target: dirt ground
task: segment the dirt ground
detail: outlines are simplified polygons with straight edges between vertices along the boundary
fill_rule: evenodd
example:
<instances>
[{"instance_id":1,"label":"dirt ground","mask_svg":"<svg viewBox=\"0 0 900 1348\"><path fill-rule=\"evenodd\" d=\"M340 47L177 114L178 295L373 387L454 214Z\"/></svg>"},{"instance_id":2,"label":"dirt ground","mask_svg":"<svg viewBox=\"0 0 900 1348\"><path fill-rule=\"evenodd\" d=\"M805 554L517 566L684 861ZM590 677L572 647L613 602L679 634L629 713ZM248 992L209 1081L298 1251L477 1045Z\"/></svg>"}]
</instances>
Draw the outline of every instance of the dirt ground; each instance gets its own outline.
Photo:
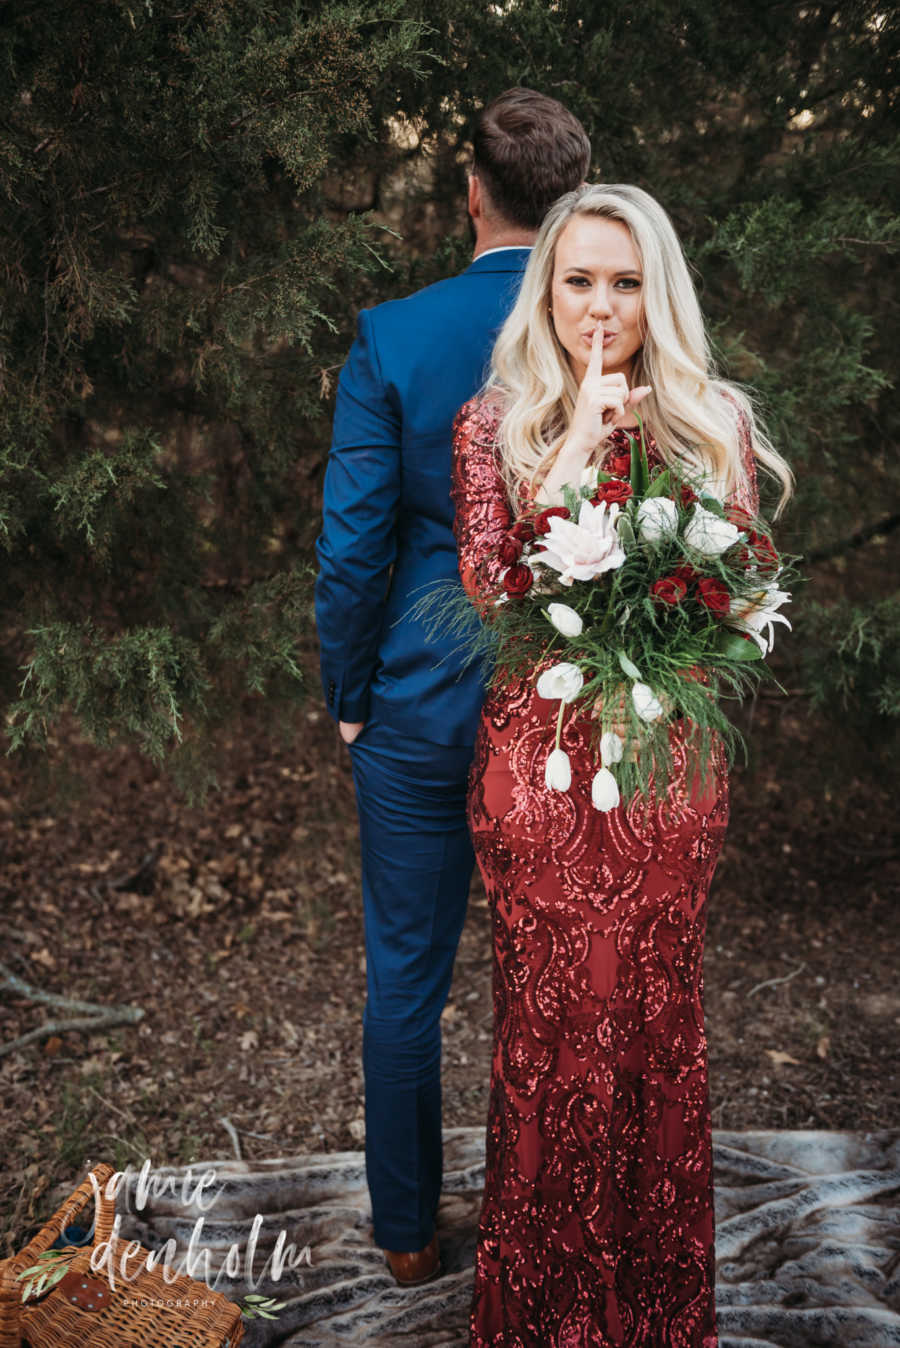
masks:
<instances>
[{"instance_id":1,"label":"dirt ground","mask_svg":"<svg viewBox=\"0 0 900 1348\"><path fill-rule=\"evenodd\" d=\"M44 1037L1 1059L0 1257L19 1248L51 1210L52 1187L77 1180L85 1160L155 1165L234 1155L224 1119L237 1131L245 1158L360 1147L363 1124L360 1021L366 989L352 785L347 757L313 692L290 737L262 733L252 707L224 750L219 786L202 808L185 806L166 779L131 750L100 752L68 732L52 748L57 785L50 795L13 761L0 758L0 887L5 963L31 984L97 1003L139 1005L146 1013L141 1024ZM754 709L756 762L732 774L732 824L711 895L705 970L713 1123L716 1128L878 1129L897 1125L896 1045L900 1020L893 896L899 892L894 800L890 785L870 778L829 778L822 726L807 714L802 700L767 694ZM491 1026L489 917L482 890L475 882L444 1022L444 1125L482 1125L487 1109ZM6 991L0 1000L4 1043L56 1014Z\"/></svg>"}]
</instances>

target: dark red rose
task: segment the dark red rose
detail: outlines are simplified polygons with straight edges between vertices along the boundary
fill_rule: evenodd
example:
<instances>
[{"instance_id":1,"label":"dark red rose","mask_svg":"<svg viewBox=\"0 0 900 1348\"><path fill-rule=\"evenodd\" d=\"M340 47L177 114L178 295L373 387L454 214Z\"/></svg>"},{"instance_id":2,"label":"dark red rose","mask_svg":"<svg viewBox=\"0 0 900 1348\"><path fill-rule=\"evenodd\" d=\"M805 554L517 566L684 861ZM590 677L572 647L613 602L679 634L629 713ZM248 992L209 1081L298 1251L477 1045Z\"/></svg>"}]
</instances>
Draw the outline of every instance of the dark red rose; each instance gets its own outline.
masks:
<instances>
[{"instance_id":1,"label":"dark red rose","mask_svg":"<svg viewBox=\"0 0 900 1348\"><path fill-rule=\"evenodd\" d=\"M693 666L680 672L686 678L699 683L705 686L709 685L709 674L699 666Z\"/></svg>"},{"instance_id":2,"label":"dark red rose","mask_svg":"<svg viewBox=\"0 0 900 1348\"><path fill-rule=\"evenodd\" d=\"M720 581L714 578L704 578L697 581L697 598L702 603L717 617L724 617L730 611L730 595L726 586Z\"/></svg>"},{"instance_id":3,"label":"dark red rose","mask_svg":"<svg viewBox=\"0 0 900 1348\"><path fill-rule=\"evenodd\" d=\"M779 557L772 541L768 536L760 534L753 534L750 540L750 549L755 563L762 573L772 573L777 571L779 564Z\"/></svg>"},{"instance_id":4,"label":"dark red rose","mask_svg":"<svg viewBox=\"0 0 900 1348\"><path fill-rule=\"evenodd\" d=\"M683 507L687 507L697 502L699 499L694 490L687 484L682 484L680 491L680 499Z\"/></svg>"},{"instance_id":5,"label":"dark red rose","mask_svg":"<svg viewBox=\"0 0 900 1348\"><path fill-rule=\"evenodd\" d=\"M733 524L742 530L746 533L752 533L753 527L753 518L746 510L739 506L735 505L727 505L725 509L726 518Z\"/></svg>"},{"instance_id":6,"label":"dark red rose","mask_svg":"<svg viewBox=\"0 0 900 1348\"><path fill-rule=\"evenodd\" d=\"M655 601L669 605L676 605L683 600L687 592L687 585L682 579L675 575L671 575L653 582L649 590Z\"/></svg>"},{"instance_id":7,"label":"dark red rose","mask_svg":"<svg viewBox=\"0 0 900 1348\"><path fill-rule=\"evenodd\" d=\"M629 477L631 468L631 457L629 452L626 452L610 456L606 461L604 470L619 477Z\"/></svg>"},{"instance_id":8,"label":"dark red rose","mask_svg":"<svg viewBox=\"0 0 900 1348\"><path fill-rule=\"evenodd\" d=\"M537 535L544 535L548 533L550 529L550 521L553 517L570 518L570 512L565 506L558 506L556 507L549 507L536 516L534 520L534 530Z\"/></svg>"},{"instance_id":9,"label":"dark red rose","mask_svg":"<svg viewBox=\"0 0 900 1348\"><path fill-rule=\"evenodd\" d=\"M514 525L510 531L510 536L521 541L523 543L527 543L533 541L535 536L534 522L530 519L521 519Z\"/></svg>"},{"instance_id":10,"label":"dark red rose","mask_svg":"<svg viewBox=\"0 0 900 1348\"><path fill-rule=\"evenodd\" d=\"M596 492L592 499L592 504L597 505L603 503L623 505L633 494L630 484L623 481L615 480L599 484Z\"/></svg>"},{"instance_id":11,"label":"dark red rose","mask_svg":"<svg viewBox=\"0 0 900 1348\"><path fill-rule=\"evenodd\" d=\"M746 545L741 547L737 555L738 563L748 568L755 567L764 574L777 572L779 564L779 557L772 541L768 536L751 531L748 535Z\"/></svg>"},{"instance_id":12,"label":"dark red rose","mask_svg":"<svg viewBox=\"0 0 900 1348\"><path fill-rule=\"evenodd\" d=\"M500 545L499 552L499 559L502 565L507 566L511 566L518 562L521 556L523 545L520 540L511 536L507 536Z\"/></svg>"},{"instance_id":13,"label":"dark red rose","mask_svg":"<svg viewBox=\"0 0 900 1348\"><path fill-rule=\"evenodd\" d=\"M509 567L503 578L503 587L507 594L513 597L520 597L526 593L531 586L534 578L533 573L529 567L521 562Z\"/></svg>"},{"instance_id":14,"label":"dark red rose","mask_svg":"<svg viewBox=\"0 0 900 1348\"><path fill-rule=\"evenodd\" d=\"M687 564L683 564L672 571L671 576L682 581L687 587L697 579L698 572L693 567Z\"/></svg>"}]
</instances>

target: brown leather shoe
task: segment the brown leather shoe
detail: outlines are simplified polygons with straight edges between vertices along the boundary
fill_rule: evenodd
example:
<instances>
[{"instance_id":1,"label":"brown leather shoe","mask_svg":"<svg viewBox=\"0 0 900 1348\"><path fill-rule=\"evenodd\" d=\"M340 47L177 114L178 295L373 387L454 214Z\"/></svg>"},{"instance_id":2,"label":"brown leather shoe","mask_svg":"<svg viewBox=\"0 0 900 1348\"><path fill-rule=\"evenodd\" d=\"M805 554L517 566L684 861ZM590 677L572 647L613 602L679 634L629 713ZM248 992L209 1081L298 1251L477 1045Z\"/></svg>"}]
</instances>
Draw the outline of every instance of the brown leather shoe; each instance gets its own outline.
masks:
<instances>
[{"instance_id":1,"label":"brown leather shoe","mask_svg":"<svg viewBox=\"0 0 900 1348\"><path fill-rule=\"evenodd\" d=\"M419 1285L437 1277L442 1272L437 1234L435 1233L428 1245L420 1251L406 1252L397 1252L385 1251L387 1263L398 1285L403 1287Z\"/></svg>"}]
</instances>

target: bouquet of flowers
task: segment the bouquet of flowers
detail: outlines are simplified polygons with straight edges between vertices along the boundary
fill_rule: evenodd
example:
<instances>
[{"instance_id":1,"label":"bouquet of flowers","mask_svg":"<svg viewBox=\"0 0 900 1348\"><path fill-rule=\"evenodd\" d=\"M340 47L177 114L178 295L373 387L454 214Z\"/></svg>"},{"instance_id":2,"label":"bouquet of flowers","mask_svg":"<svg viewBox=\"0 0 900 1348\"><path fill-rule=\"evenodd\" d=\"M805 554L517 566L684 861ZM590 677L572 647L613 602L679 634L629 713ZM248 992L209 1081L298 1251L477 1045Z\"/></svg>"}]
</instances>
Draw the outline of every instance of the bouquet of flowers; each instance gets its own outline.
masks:
<instances>
[{"instance_id":1,"label":"bouquet of flowers","mask_svg":"<svg viewBox=\"0 0 900 1348\"><path fill-rule=\"evenodd\" d=\"M500 587L496 595L470 600L452 583L426 595L414 610L433 631L454 632L472 658L486 659L496 682L535 678L538 696L559 702L555 745L545 768L548 789L569 790L572 768L559 740L567 706L589 713L599 762L592 783L592 804L606 812L636 792L660 797L673 771L669 727L680 717L701 770L710 762L717 736L731 756L741 737L720 708L723 695L742 697L761 678L777 624L791 625L779 610L791 597L782 587L790 568L776 551L766 524L737 506L724 505L699 482L661 465L650 471L643 435L629 438L630 451L611 463L622 475L586 469L580 484L563 488L564 505L531 509L516 521L498 547Z\"/></svg>"}]
</instances>

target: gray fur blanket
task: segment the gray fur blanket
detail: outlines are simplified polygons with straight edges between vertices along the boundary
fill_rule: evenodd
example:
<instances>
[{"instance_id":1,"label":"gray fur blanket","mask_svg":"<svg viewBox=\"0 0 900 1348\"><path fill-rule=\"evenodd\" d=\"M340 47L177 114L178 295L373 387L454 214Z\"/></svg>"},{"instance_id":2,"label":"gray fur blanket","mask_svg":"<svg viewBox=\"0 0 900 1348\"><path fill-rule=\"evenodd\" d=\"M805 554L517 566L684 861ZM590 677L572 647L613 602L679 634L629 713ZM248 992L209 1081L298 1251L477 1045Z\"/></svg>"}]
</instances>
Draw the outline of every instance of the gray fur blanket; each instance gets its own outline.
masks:
<instances>
[{"instance_id":1,"label":"gray fur blanket","mask_svg":"<svg viewBox=\"0 0 900 1348\"><path fill-rule=\"evenodd\" d=\"M484 1170L484 1129L462 1128L445 1131L445 1177L439 1219L444 1276L417 1289L398 1289L386 1268L382 1252L373 1246L363 1153L347 1152L251 1162L217 1161L193 1166L186 1186L184 1170L156 1170L144 1179L154 1187L140 1196L133 1175L120 1196L121 1233L155 1250L172 1238L182 1256L193 1242L195 1278L221 1267L232 1246L232 1267L240 1252L241 1272L219 1278L218 1289L235 1299L252 1290L288 1303L273 1320L248 1322L244 1342L250 1348L279 1345L333 1348L359 1344L380 1348L439 1348L466 1343L473 1260ZM715 1132L717 1303L721 1348L887 1348L900 1342L900 1135L880 1133L793 1132ZM256 1230L252 1284L246 1277L248 1240ZM278 1243L289 1260L276 1278L272 1260Z\"/></svg>"}]
</instances>

